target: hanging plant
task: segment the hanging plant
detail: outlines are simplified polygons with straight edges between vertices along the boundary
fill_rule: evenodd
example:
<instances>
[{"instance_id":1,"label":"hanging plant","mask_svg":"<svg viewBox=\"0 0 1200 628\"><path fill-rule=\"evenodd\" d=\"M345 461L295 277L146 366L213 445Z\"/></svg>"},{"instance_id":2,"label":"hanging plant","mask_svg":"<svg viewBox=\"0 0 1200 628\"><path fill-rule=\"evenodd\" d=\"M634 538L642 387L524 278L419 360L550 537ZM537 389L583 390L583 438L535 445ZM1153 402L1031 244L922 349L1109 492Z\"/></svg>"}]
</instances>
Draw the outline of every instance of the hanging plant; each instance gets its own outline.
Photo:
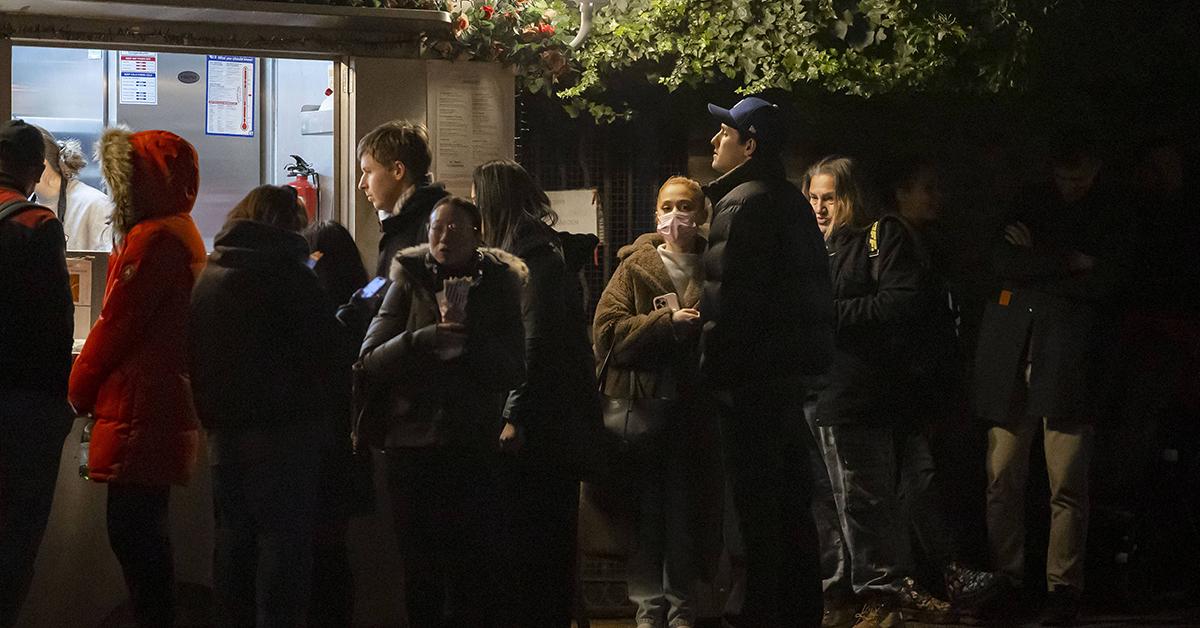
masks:
<instances>
[{"instance_id":1,"label":"hanging plant","mask_svg":"<svg viewBox=\"0 0 1200 628\"><path fill-rule=\"evenodd\" d=\"M261 0L269 2L283 2L297 4L307 4L331 6L338 6L368 8L390 8L436 10L445 10L446 1L442 0Z\"/></svg>"},{"instance_id":2,"label":"hanging plant","mask_svg":"<svg viewBox=\"0 0 1200 628\"><path fill-rule=\"evenodd\" d=\"M557 90L565 87L575 68L569 43L578 29L578 9L562 0L474 0L459 2L451 9L455 39L428 43L429 54L446 59L497 62L515 68L519 87L533 93L540 93L550 96Z\"/></svg>"}]
</instances>

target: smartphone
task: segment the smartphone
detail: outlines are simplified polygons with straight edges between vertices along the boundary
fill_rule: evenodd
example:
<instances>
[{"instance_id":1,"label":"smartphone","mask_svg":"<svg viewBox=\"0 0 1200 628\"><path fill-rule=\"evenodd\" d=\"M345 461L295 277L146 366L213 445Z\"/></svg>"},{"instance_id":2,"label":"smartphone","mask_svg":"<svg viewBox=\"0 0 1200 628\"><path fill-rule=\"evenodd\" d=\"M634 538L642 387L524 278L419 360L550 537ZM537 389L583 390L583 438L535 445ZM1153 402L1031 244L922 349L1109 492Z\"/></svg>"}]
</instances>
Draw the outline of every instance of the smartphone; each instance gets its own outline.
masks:
<instances>
[{"instance_id":1,"label":"smartphone","mask_svg":"<svg viewBox=\"0 0 1200 628\"><path fill-rule=\"evenodd\" d=\"M367 284L362 288L361 293L362 298L369 299L375 296L387 283L387 278L380 276L376 276Z\"/></svg>"},{"instance_id":2,"label":"smartphone","mask_svg":"<svg viewBox=\"0 0 1200 628\"><path fill-rule=\"evenodd\" d=\"M673 312L678 311L680 308L677 294L672 292L654 298L652 303L655 311L666 308L668 308Z\"/></svg>"},{"instance_id":3,"label":"smartphone","mask_svg":"<svg viewBox=\"0 0 1200 628\"><path fill-rule=\"evenodd\" d=\"M323 256L323 252L319 251L314 251L309 257L306 261L306 265L311 269L314 269L318 262Z\"/></svg>"}]
</instances>

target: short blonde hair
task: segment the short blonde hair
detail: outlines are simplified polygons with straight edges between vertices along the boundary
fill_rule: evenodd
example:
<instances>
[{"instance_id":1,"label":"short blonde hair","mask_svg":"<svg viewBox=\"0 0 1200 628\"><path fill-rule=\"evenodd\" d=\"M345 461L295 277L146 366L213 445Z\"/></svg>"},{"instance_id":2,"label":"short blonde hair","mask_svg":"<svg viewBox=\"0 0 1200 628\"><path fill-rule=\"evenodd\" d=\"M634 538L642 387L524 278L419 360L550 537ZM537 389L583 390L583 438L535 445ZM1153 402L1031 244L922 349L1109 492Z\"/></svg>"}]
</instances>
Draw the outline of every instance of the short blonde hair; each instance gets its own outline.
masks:
<instances>
[{"instance_id":1,"label":"short blonde hair","mask_svg":"<svg viewBox=\"0 0 1200 628\"><path fill-rule=\"evenodd\" d=\"M667 188L672 185L681 185L688 188L696 202L697 224L704 224L708 220L710 212L706 196L700 183L693 179L678 174L667 179L660 187L656 199L660 197Z\"/></svg>"},{"instance_id":2,"label":"short blonde hair","mask_svg":"<svg viewBox=\"0 0 1200 628\"><path fill-rule=\"evenodd\" d=\"M405 166L407 178L414 183L420 183L429 172L432 161L428 132L424 126L403 120L395 120L378 126L362 138L357 145L357 158L361 159L364 154L370 155L375 161L390 169L397 160Z\"/></svg>"}]
</instances>

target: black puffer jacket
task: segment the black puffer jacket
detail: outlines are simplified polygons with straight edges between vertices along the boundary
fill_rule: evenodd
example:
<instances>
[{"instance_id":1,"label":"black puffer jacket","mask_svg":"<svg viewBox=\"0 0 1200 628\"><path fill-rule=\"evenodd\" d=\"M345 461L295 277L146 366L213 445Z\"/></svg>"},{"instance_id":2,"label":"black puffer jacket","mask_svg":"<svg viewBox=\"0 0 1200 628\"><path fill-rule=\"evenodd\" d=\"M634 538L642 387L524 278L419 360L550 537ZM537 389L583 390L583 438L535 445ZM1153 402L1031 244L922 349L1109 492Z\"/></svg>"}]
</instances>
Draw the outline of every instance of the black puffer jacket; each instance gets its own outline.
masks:
<instances>
[{"instance_id":1,"label":"black puffer jacket","mask_svg":"<svg viewBox=\"0 0 1200 628\"><path fill-rule=\"evenodd\" d=\"M19 211L0 223L0 396L11 389L39 392L65 400L71 363L73 307L65 256L65 241L62 224L49 209L39 207ZM0 179L0 203L24 201L24 196L5 180Z\"/></svg>"},{"instance_id":2,"label":"black puffer jacket","mask_svg":"<svg viewBox=\"0 0 1200 628\"><path fill-rule=\"evenodd\" d=\"M402 205L400 211L381 222L382 235L379 244L380 255L377 264L376 276L386 277L394 260L400 250L420 245L428 241L428 227L430 214L435 204L448 195L442 184L424 182L419 184L412 194Z\"/></svg>"},{"instance_id":3,"label":"black puffer jacket","mask_svg":"<svg viewBox=\"0 0 1200 628\"><path fill-rule=\"evenodd\" d=\"M878 222L875 246L871 245L872 230L845 226L836 228L828 240L829 271L833 284L836 315L836 344L827 387L819 393L817 415L819 425L858 423L876 425L899 425L911 418L911 402L916 390L914 349L919 345L911 340L920 335L933 300L928 279L907 229L896 216L886 216Z\"/></svg>"},{"instance_id":4,"label":"black puffer jacket","mask_svg":"<svg viewBox=\"0 0 1200 628\"><path fill-rule=\"evenodd\" d=\"M193 290L189 324L190 368L195 403L200 420L207 429L228 429L333 420L333 399L341 393L332 389L349 363L342 346L342 333L313 272L305 264L309 247L302 236L255 221L239 221L215 238L215 247Z\"/></svg>"},{"instance_id":5,"label":"black puffer jacket","mask_svg":"<svg viewBox=\"0 0 1200 628\"><path fill-rule=\"evenodd\" d=\"M708 251L703 255L706 279L700 307L703 322L701 374L709 384L726 391L767 381L789 381L826 372L833 346L833 319L831 290L824 244L810 207L799 190L786 179L781 164L751 159L710 184L705 191L714 204Z\"/></svg>"},{"instance_id":6,"label":"black puffer jacket","mask_svg":"<svg viewBox=\"0 0 1200 628\"><path fill-rule=\"evenodd\" d=\"M436 298L442 283L427 245L402 250L394 260L390 276L392 281L378 315L373 319L363 344L360 365L372 384L384 390L383 405L369 410L382 413L388 429L384 447L458 446L487 451L498 449L506 393L523 380L524 336L520 308L522 288L526 278L525 264L515 257L496 249L482 249L475 274L477 283L470 290L466 313L468 338L464 355L451 360L440 360L434 353L436 324L442 320Z\"/></svg>"}]
</instances>

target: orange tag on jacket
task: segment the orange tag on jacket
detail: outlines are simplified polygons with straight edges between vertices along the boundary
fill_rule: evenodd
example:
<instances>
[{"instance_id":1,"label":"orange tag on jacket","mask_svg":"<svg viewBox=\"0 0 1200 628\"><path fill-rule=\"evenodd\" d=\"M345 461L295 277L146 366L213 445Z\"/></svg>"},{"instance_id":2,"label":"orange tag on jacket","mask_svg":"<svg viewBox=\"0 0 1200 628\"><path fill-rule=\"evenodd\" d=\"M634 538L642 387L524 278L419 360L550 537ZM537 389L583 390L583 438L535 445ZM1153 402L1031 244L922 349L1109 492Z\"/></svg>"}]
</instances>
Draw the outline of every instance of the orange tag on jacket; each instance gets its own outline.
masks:
<instances>
[{"instance_id":1,"label":"orange tag on jacket","mask_svg":"<svg viewBox=\"0 0 1200 628\"><path fill-rule=\"evenodd\" d=\"M1012 295L1012 292L1008 290L1001 290L999 297L999 304L1002 306L1008 306L1010 303Z\"/></svg>"}]
</instances>

